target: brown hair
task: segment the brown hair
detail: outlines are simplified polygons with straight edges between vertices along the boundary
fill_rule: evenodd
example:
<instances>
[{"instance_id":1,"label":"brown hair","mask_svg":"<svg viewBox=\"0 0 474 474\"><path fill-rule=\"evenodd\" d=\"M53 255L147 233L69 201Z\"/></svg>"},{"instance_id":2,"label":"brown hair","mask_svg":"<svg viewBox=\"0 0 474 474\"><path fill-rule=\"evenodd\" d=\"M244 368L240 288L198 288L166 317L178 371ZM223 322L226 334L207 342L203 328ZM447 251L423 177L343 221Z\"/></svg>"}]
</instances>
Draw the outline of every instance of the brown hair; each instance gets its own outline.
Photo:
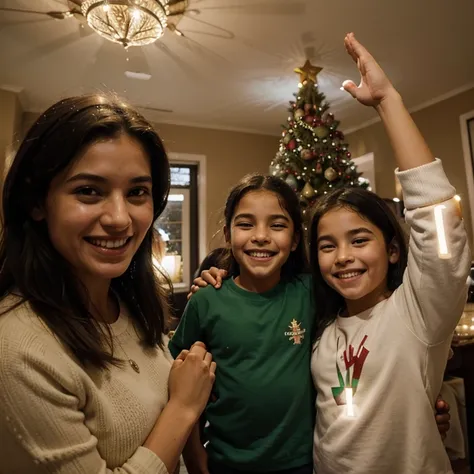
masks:
<instances>
[{"instance_id":1,"label":"brown hair","mask_svg":"<svg viewBox=\"0 0 474 474\"><path fill-rule=\"evenodd\" d=\"M65 346L69 348L80 361L104 368L110 363L115 364L119 362L111 355L112 343L111 335L104 333L91 314L85 289L75 277L68 263L51 244L45 221L38 222L32 219L32 211L44 203L54 176L70 167L84 149L99 140L110 139L126 134L140 142L149 157L153 184L152 189L154 219L158 218L166 205L169 188L169 163L162 141L149 122L136 111L115 97L102 95L85 95L61 100L44 112L32 126L21 144L6 178L3 194L3 230L0 243L0 294L3 298L16 289ZM153 226L151 227L125 273L112 281L112 287L129 309L145 345L161 347L167 309L164 291L158 285L152 265Z\"/></svg>"}]
</instances>

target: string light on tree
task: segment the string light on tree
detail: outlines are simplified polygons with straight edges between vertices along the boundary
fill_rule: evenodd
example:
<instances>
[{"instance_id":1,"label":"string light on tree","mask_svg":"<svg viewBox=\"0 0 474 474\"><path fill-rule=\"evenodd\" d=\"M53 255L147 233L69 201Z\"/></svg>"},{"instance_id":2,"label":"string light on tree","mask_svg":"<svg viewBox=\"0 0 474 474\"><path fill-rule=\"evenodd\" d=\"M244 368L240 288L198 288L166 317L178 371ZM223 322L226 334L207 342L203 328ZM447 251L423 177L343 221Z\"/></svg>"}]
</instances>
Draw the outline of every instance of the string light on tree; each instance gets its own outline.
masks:
<instances>
[{"instance_id":1,"label":"string light on tree","mask_svg":"<svg viewBox=\"0 0 474 474\"><path fill-rule=\"evenodd\" d=\"M323 93L319 91L317 83L317 75L323 70L307 61L304 65L294 70L299 75L298 92L293 95L295 99L290 102L287 125L283 127L279 150L270 166L271 174L285 180L298 194L303 211L313 206L318 197L333 189L345 186L353 186L365 188L369 188L369 181L363 178L352 161L343 133L338 129L339 123L329 111L329 106ZM304 216L309 216L311 212L304 212Z\"/></svg>"}]
</instances>

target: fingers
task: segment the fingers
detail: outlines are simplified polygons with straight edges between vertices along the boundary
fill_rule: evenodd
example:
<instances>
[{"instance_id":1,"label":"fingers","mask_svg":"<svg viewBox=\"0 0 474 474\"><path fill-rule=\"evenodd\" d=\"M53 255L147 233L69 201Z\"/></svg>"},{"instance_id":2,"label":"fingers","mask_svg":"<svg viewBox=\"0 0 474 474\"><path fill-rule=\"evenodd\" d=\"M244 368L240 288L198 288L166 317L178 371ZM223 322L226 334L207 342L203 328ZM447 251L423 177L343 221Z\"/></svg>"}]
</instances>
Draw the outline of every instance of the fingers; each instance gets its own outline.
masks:
<instances>
[{"instance_id":1,"label":"fingers","mask_svg":"<svg viewBox=\"0 0 474 474\"><path fill-rule=\"evenodd\" d=\"M196 287L196 292L199 288L203 288L207 286L208 286L208 282L201 276L199 277L198 277L193 280L193 284L192 287ZM202 272L202 275L204 275L204 272Z\"/></svg>"},{"instance_id":2,"label":"fingers","mask_svg":"<svg viewBox=\"0 0 474 474\"><path fill-rule=\"evenodd\" d=\"M204 358L204 362L209 368L212 362L212 354L209 352L207 352Z\"/></svg>"},{"instance_id":3,"label":"fingers","mask_svg":"<svg viewBox=\"0 0 474 474\"><path fill-rule=\"evenodd\" d=\"M352 41L354 35L350 33L346 35L344 39L344 43L347 53L351 56L353 60L357 63L358 56L357 55L354 49Z\"/></svg>"},{"instance_id":4,"label":"fingers","mask_svg":"<svg viewBox=\"0 0 474 474\"><path fill-rule=\"evenodd\" d=\"M212 362L210 366L210 373L214 375L215 375L216 369L216 362Z\"/></svg>"},{"instance_id":5,"label":"fingers","mask_svg":"<svg viewBox=\"0 0 474 474\"><path fill-rule=\"evenodd\" d=\"M357 98L357 92L358 88L354 82L350 80L345 80L342 84L342 88L347 92L354 98Z\"/></svg>"},{"instance_id":6,"label":"fingers","mask_svg":"<svg viewBox=\"0 0 474 474\"><path fill-rule=\"evenodd\" d=\"M444 414L436 415L436 421L439 426L443 426L441 425L448 426L449 429L450 418L450 414L448 413Z\"/></svg>"},{"instance_id":7,"label":"fingers","mask_svg":"<svg viewBox=\"0 0 474 474\"><path fill-rule=\"evenodd\" d=\"M438 413L449 413L450 408L447 402L446 402L440 398L438 398L436 402L436 406L435 406Z\"/></svg>"},{"instance_id":8,"label":"fingers","mask_svg":"<svg viewBox=\"0 0 474 474\"><path fill-rule=\"evenodd\" d=\"M368 51L355 37L354 33L348 33L344 39L344 43L347 51L354 61L357 63L362 56L371 57L370 53Z\"/></svg>"},{"instance_id":9,"label":"fingers","mask_svg":"<svg viewBox=\"0 0 474 474\"><path fill-rule=\"evenodd\" d=\"M219 272L219 273L216 279L217 281L216 288L218 288L222 285L222 281L225 277L227 275L227 271L221 269L217 271Z\"/></svg>"},{"instance_id":10,"label":"fingers","mask_svg":"<svg viewBox=\"0 0 474 474\"><path fill-rule=\"evenodd\" d=\"M180 354L176 357L176 360L180 360L184 361L189 353L189 351L187 350L182 350Z\"/></svg>"},{"instance_id":11,"label":"fingers","mask_svg":"<svg viewBox=\"0 0 474 474\"><path fill-rule=\"evenodd\" d=\"M200 341L196 341L193 345L190 350L190 354L194 354L200 358L201 360L205 358L207 351L205 344Z\"/></svg>"},{"instance_id":12,"label":"fingers","mask_svg":"<svg viewBox=\"0 0 474 474\"><path fill-rule=\"evenodd\" d=\"M201 274L201 279L207 284L205 285L209 284L215 287L217 283L217 276L219 275L219 271L216 267L212 267L208 270L204 270ZM197 278L195 281L196 282Z\"/></svg>"}]
</instances>

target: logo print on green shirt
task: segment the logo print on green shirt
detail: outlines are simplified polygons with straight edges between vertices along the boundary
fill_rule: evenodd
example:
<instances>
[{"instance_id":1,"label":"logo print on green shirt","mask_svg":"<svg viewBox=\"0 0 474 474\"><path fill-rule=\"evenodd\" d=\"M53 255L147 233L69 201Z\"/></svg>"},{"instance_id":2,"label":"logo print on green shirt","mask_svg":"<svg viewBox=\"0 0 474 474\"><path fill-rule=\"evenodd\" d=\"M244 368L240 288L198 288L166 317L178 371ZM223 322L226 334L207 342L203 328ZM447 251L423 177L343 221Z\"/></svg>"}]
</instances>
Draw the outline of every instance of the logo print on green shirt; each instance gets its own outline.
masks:
<instances>
[{"instance_id":1,"label":"logo print on green shirt","mask_svg":"<svg viewBox=\"0 0 474 474\"><path fill-rule=\"evenodd\" d=\"M285 332L284 335L288 337L289 335L289 341L293 341L293 345L298 345L302 344L306 330L306 329L301 328L301 321L299 324L294 318L289 325L288 328L289 326L290 331Z\"/></svg>"}]
</instances>

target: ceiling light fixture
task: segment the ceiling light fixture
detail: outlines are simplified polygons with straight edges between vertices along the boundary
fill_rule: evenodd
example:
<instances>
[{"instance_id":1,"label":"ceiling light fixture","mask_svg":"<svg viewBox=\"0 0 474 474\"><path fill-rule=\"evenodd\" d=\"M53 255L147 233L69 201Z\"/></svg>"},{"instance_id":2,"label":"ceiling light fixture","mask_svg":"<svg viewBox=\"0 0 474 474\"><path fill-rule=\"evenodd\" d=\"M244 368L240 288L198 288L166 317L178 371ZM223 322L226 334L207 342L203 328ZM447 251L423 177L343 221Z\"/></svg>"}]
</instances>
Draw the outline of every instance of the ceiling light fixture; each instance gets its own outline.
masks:
<instances>
[{"instance_id":1,"label":"ceiling light fixture","mask_svg":"<svg viewBox=\"0 0 474 474\"><path fill-rule=\"evenodd\" d=\"M113 42L121 44L126 48L130 46L141 46L155 42L163 35L167 25L169 11L168 6L170 0L85 0L81 6L82 12L90 27L100 35Z\"/></svg>"}]
</instances>

